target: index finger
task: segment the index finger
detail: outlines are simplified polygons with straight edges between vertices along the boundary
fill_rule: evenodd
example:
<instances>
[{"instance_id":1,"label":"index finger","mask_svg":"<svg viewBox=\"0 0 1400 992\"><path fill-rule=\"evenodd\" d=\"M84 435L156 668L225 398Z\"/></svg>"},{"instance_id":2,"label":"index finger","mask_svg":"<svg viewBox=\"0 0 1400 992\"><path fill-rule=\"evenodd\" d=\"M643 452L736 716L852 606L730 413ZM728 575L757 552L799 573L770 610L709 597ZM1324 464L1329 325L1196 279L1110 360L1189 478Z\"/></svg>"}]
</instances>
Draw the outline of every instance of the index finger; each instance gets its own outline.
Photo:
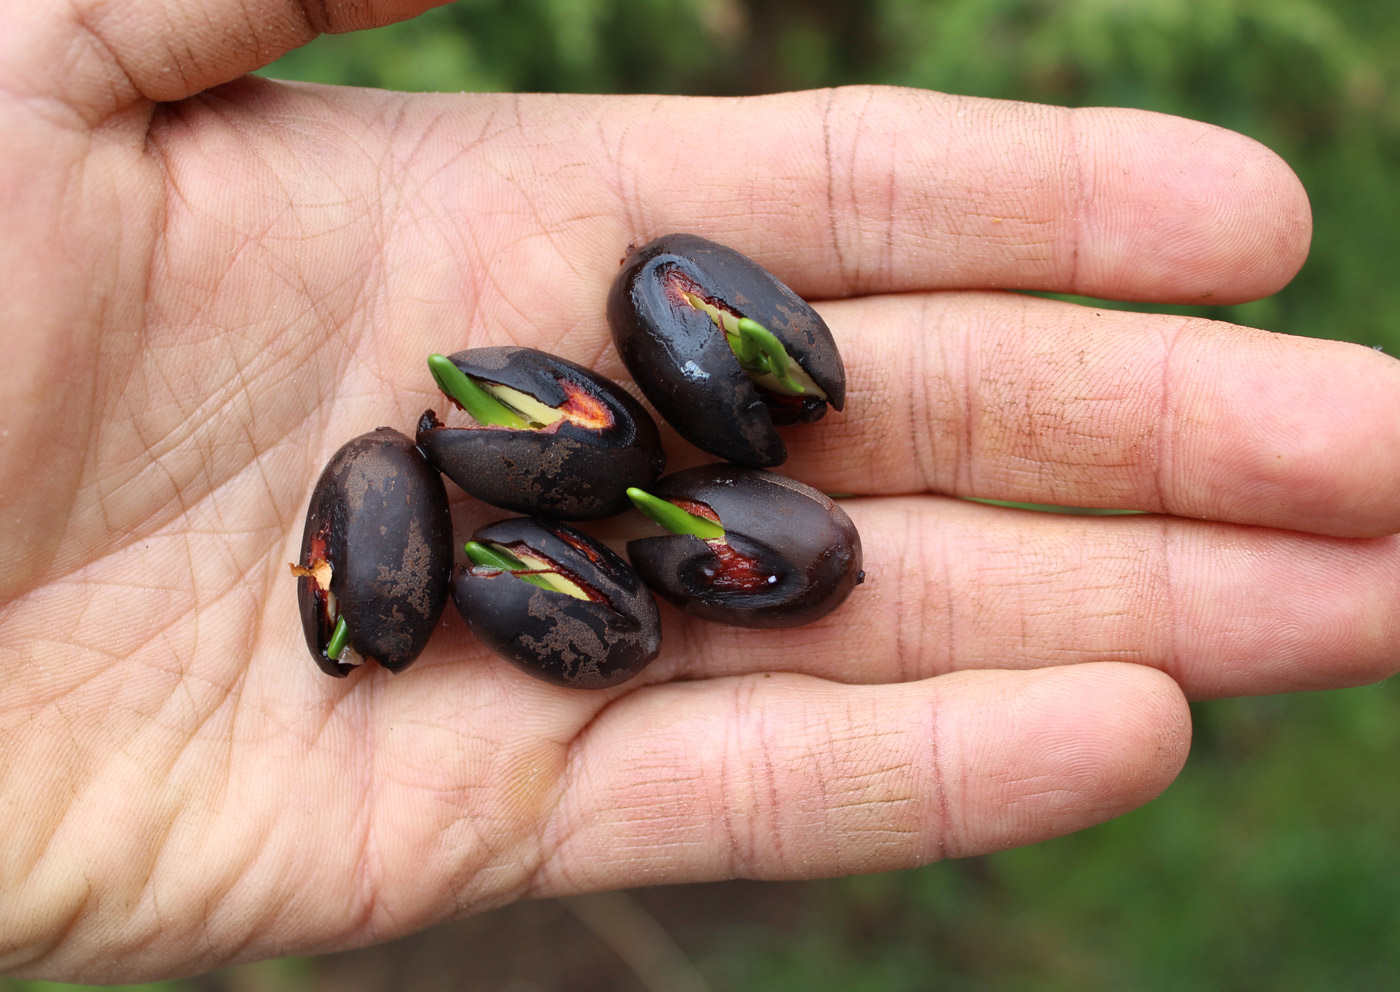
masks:
<instances>
[{"instance_id":1,"label":"index finger","mask_svg":"<svg viewBox=\"0 0 1400 992\"><path fill-rule=\"evenodd\" d=\"M885 87L857 87L744 99L635 98L547 105L539 97L516 106L517 150L507 171L521 173L536 200L563 186L561 218L578 219L581 185L541 180L582 165L603 185L590 190L615 208L605 226L623 244L636 237L687 228L734 244L780 273L803 295L816 298L955 287L1036 289L1148 301L1232 303L1269 294L1288 282L1306 256L1312 221L1302 185L1277 156L1249 138L1206 124L1140 111L1101 108L1067 109ZM406 18L435 0L377 0L344 8L277 0L185 8L168 0L143 0L125 5L77 4L67 16L33 13L13 33L16 65L51 65L74 45L91 71L61 75L32 71L92 124L142 98L172 101L236 77L324 30L344 30ZM168 25L161 33L145 29L155 19ZM589 224L590 246L604 229Z\"/></svg>"},{"instance_id":2,"label":"index finger","mask_svg":"<svg viewBox=\"0 0 1400 992\"><path fill-rule=\"evenodd\" d=\"M659 101L601 116L602 142L615 156L612 178L621 206L638 234L694 229L749 252L809 298L944 288L1011 288L1149 301L1225 304L1264 296L1286 284L1305 260L1312 217L1301 184L1279 156L1247 137L1206 124L1144 111L1106 108L1072 109L879 87L841 89L740 100Z\"/></svg>"}]
</instances>

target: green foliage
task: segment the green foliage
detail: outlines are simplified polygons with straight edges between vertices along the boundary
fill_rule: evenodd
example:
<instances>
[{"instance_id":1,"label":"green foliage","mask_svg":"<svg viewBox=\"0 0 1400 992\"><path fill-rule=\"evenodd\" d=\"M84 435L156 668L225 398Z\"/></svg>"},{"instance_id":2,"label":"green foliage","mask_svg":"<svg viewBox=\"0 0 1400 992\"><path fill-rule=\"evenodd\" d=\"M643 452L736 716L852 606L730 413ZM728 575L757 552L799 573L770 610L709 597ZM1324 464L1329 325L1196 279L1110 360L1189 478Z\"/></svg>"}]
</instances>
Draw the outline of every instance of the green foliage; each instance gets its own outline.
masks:
<instances>
[{"instance_id":1,"label":"green foliage","mask_svg":"<svg viewBox=\"0 0 1400 992\"><path fill-rule=\"evenodd\" d=\"M406 90L470 91L627 92L691 92L712 89L729 75L737 51L730 42L742 8L724 0L461 0L409 22L376 31L326 37L286 56L266 72L277 77Z\"/></svg>"}]
</instances>

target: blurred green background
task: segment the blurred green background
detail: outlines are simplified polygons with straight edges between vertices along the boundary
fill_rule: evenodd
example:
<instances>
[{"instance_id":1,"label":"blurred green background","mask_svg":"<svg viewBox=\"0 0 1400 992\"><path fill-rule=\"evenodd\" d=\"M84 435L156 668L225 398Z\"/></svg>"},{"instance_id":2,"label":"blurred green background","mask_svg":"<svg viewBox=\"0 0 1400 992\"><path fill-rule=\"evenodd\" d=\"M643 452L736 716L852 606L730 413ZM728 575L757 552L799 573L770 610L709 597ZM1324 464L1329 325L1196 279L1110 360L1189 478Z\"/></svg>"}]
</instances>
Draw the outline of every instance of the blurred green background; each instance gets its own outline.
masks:
<instances>
[{"instance_id":1,"label":"blurred green background","mask_svg":"<svg viewBox=\"0 0 1400 992\"><path fill-rule=\"evenodd\" d=\"M1391 683L1346 692L1197 703L1194 751L1179 781L1154 803L1117 821L1036 847L882 876L788 885L724 884L512 907L381 948L319 958L266 962L195 979L142 987L177 992L319 989L682 990L1167 990L1188 988L1295 990L1400 988L1400 793L1400 687ZM320 40L268 67L270 76L414 90L746 93L860 82L890 83L1056 104L1132 106L1186 115L1247 133L1278 151L1300 174L1312 199L1316 229L1313 254L1294 283L1269 301L1189 311L1284 332L1359 341L1400 355L1400 92L1400 4L1360 0L702 0L461 0L405 25ZM0 979L0 992L68 989L73 986Z\"/></svg>"}]
</instances>

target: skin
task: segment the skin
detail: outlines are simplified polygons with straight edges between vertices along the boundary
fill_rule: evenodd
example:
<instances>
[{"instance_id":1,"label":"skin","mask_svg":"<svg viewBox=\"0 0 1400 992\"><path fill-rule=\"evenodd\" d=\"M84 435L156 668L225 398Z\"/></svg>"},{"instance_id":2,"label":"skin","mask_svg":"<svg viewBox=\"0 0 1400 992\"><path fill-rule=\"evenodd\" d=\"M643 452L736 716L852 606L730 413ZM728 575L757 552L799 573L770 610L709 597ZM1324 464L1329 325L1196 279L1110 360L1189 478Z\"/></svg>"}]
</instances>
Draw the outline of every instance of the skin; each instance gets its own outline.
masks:
<instances>
[{"instance_id":1,"label":"skin","mask_svg":"<svg viewBox=\"0 0 1400 992\"><path fill-rule=\"evenodd\" d=\"M0 666L0 971L73 980L129 981L205 970L240 959L358 946L526 896L719 877L792 878L889 869L1028 843L1110 818L1155 796L1178 772L1190 741L1185 698L1351 685L1391 675L1400 637L1400 364L1368 349L1176 318L1109 313L1000 292L1025 288L1160 301L1242 301L1279 289L1304 261L1311 227L1307 198L1286 166L1259 145L1211 126L1121 109L1064 110L894 90L852 89L742 100L389 94L281 85L238 76L315 35L409 17L425 3L298 4L284 0L40 4L0 1L0 303L7 340L0 433ZM386 423L405 429L437 398L424 355L489 344L537 345L618 376L600 309L623 245L689 229L742 249L818 304L848 362L848 412L791 434L790 475L860 497L845 504L864 537L868 581L839 612L802 631L734 632L665 614L666 656L619 690L582 694L543 685L484 654L452 616L411 670L328 679L306 659L286 563L295 557L306 499L322 464L347 437ZM1161 516L1095 519L1032 515L959 502L948 495L1141 508ZM458 532L479 522L459 506Z\"/></svg>"}]
</instances>

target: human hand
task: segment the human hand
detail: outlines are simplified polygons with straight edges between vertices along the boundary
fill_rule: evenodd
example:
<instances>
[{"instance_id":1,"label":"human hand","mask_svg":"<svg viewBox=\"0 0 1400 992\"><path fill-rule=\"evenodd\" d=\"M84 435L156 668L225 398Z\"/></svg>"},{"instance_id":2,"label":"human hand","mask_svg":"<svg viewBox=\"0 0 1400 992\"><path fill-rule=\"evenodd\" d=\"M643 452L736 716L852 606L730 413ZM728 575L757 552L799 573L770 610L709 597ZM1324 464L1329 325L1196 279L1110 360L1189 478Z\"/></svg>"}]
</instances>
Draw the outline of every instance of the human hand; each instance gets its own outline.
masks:
<instances>
[{"instance_id":1,"label":"human hand","mask_svg":"<svg viewBox=\"0 0 1400 992\"><path fill-rule=\"evenodd\" d=\"M856 89L745 100L401 95L233 79L321 29L359 27L265 0L130 3L0 6L0 199L8 354L0 472L8 541L1 551L0 971L109 982L178 974L251 958L362 945L522 897L719 877L792 878L889 869L1036 841L1122 813L1157 794L1179 770L1190 736L1184 698L1360 684L1392 673L1400 620L1400 364L1366 349L1190 320L1102 311L1003 292L1027 288L1152 301L1241 301L1278 289L1303 262L1309 209L1296 179L1264 148L1213 127L1144 113L1012 105L907 91ZM813 627L778 633L706 627L665 608L663 656L632 684L601 693L570 692L537 683L479 649L450 610L426 655L399 677L374 668L331 681L305 655L290 576L310 485L343 440L384 423L406 430L439 397L422 361L429 352L500 343L535 344L622 379L601 314L606 288L628 241L688 229L743 249L820 305L848 361L849 406L815 427L790 430L787 473L829 491L850 492L870 578L840 610ZM1108 518L1043 516L966 503L951 495L1141 509L1155 515ZM423 2L358 5L367 22L405 17ZM463 501L458 532L494 514Z\"/></svg>"}]
</instances>

